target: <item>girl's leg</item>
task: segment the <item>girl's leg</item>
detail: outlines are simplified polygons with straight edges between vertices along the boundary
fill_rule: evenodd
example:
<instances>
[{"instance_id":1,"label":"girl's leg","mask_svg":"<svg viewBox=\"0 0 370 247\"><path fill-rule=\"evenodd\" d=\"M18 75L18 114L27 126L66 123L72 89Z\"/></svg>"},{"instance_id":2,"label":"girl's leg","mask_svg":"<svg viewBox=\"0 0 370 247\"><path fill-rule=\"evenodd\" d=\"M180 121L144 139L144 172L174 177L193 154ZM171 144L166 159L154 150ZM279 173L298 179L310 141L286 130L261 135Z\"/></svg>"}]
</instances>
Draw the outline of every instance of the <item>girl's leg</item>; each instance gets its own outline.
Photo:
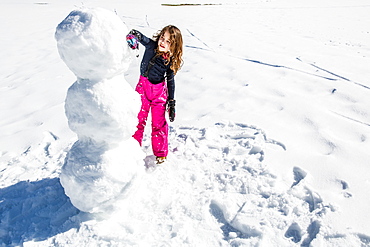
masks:
<instances>
[{"instance_id":1,"label":"girl's leg","mask_svg":"<svg viewBox=\"0 0 370 247\"><path fill-rule=\"evenodd\" d=\"M139 143L141 147L142 143L142 142L147 119L149 113L150 107L150 102L147 97L145 92L146 90L147 83L151 83L145 80L145 78L140 77L139 83L138 83L136 87L136 91L140 94L141 100L141 108L138 114L138 122L137 129L133 136L135 140L136 139Z\"/></svg>"},{"instance_id":2,"label":"girl's leg","mask_svg":"<svg viewBox=\"0 0 370 247\"><path fill-rule=\"evenodd\" d=\"M168 153L168 125L165 117L167 96L167 89L164 82L159 84L153 85L153 93L155 96L151 103L152 119L152 146L154 155L158 157L166 157Z\"/></svg>"}]
</instances>

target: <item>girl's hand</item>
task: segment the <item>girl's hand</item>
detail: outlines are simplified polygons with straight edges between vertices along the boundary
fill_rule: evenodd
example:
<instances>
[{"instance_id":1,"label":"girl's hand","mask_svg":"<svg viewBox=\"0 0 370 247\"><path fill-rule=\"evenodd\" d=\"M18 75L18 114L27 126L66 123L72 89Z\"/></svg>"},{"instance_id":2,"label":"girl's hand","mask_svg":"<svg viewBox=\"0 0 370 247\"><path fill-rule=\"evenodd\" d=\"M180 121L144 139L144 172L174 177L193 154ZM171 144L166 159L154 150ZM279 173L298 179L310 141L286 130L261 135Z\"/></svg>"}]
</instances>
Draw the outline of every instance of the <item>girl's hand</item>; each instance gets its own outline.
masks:
<instances>
[{"instance_id":1,"label":"girl's hand","mask_svg":"<svg viewBox=\"0 0 370 247\"><path fill-rule=\"evenodd\" d=\"M140 42L141 38L141 33L138 31L134 29L132 29L129 33L129 35L134 35Z\"/></svg>"},{"instance_id":2,"label":"girl's hand","mask_svg":"<svg viewBox=\"0 0 370 247\"><path fill-rule=\"evenodd\" d=\"M126 40L129 47L134 50L139 48L139 43L137 38L133 34L129 34L126 36Z\"/></svg>"},{"instance_id":3,"label":"girl's hand","mask_svg":"<svg viewBox=\"0 0 370 247\"><path fill-rule=\"evenodd\" d=\"M175 105L176 101L174 100L168 100L167 104L168 108L169 118L170 122L173 122L175 118Z\"/></svg>"}]
</instances>

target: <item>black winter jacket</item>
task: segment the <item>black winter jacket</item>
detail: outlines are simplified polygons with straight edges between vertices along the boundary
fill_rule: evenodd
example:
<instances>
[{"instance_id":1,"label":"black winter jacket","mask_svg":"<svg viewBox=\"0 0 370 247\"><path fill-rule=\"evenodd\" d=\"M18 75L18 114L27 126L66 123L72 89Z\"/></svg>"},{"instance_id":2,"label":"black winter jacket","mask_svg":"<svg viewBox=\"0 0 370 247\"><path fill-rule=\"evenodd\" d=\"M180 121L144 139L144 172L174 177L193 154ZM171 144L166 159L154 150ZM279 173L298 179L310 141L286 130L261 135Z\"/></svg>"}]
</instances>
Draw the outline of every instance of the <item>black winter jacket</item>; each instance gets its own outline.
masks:
<instances>
[{"instance_id":1,"label":"black winter jacket","mask_svg":"<svg viewBox=\"0 0 370 247\"><path fill-rule=\"evenodd\" d=\"M142 76L147 77L150 82L156 84L163 82L166 78L168 93L168 99L173 101L174 97L175 87L174 72L170 69L171 63L165 64L166 60L161 56L156 56L156 49L158 45L155 41L147 37L137 30L133 30L129 32L134 35L142 45L146 48L141 62L140 73ZM153 64L149 66L150 62Z\"/></svg>"}]
</instances>

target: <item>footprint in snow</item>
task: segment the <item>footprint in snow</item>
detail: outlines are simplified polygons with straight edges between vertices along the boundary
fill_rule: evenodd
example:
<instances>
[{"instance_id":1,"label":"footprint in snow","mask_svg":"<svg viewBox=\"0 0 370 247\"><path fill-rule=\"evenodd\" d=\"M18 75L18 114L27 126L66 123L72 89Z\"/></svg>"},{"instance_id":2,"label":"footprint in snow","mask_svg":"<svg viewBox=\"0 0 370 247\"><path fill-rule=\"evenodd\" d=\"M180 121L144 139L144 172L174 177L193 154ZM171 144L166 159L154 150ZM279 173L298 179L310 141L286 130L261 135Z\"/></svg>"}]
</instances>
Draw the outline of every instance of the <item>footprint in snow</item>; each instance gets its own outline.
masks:
<instances>
[{"instance_id":1,"label":"footprint in snow","mask_svg":"<svg viewBox=\"0 0 370 247\"><path fill-rule=\"evenodd\" d=\"M202 198L209 195L208 213L219 227L224 240L232 246L253 246L265 243L280 242L283 236L284 246L310 246L318 242L327 242L334 241L331 236L339 236L335 233L330 233L330 224L325 222L325 215L336 210L331 204L324 202L320 195L312 189L307 179L308 172L297 166L293 168L291 174L293 182L290 186L279 180L277 176L270 172L264 161L268 148L276 148L286 150L285 144L268 138L264 131L255 127L244 124L230 123L217 123L209 128L201 128L188 126L170 127L169 135L170 153L168 162L175 161L180 168L183 162L187 165L187 169L192 169L188 164L194 164L200 173L204 170L205 174L201 175L206 188L202 193ZM344 192L348 189L348 184L343 181L339 181ZM344 242L349 235L344 233L340 235ZM153 161L153 157L148 156L147 165Z\"/></svg>"},{"instance_id":2,"label":"footprint in snow","mask_svg":"<svg viewBox=\"0 0 370 247\"><path fill-rule=\"evenodd\" d=\"M283 143L268 138L265 132L257 127L234 123L217 123L213 126L208 128L200 128L184 126L170 129L170 151L180 160L188 160L220 168L211 181L216 181L214 187L218 193L218 197L211 200L209 207L209 212L219 224L225 240L232 245L255 244L263 239L271 237L271 228L276 236L285 236L286 244L294 243L309 246L314 241L320 231L321 224L320 219L331 210L331 206L324 203L320 196L310 188L305 180L307 172L298 167L293 167L292 176L294 180L292 185L283 189L277 185L279 181L275 175L271 173L263 162L268 144L286 151Z\"/></svg>"}]
</instances>

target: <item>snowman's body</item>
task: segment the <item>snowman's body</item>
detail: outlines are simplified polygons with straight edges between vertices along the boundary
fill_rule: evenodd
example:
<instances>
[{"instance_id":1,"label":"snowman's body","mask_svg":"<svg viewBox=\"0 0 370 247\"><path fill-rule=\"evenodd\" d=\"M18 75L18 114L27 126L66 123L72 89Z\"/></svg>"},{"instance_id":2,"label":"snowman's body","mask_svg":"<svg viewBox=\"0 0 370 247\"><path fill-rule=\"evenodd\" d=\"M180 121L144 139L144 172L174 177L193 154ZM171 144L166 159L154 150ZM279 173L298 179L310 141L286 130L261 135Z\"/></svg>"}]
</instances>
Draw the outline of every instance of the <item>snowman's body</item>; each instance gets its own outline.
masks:
<instances>
[{"instance_id":1,"label":"snowman's body","mask_svg":"<svg viewBox=\"0 0 370 247\"><path fill-rule=\"evenodd\" d=\"M77 134L78 138L67 155L60 178L66 193L76 207L83 211L90 212L106 212L115 200L124 196L128 191L130 186L144 168L144 154L136 141L131 137L135 130L137 113L140 109L140 100L138 95L126 81L123 74L128 68L131 60L131 54L125 42L125 37L128 32L127 28L117 15L107 10L82 8L71 12L57 27L55 36L61 58L77 77L77 81L68 89L65 105L65 110L70 128Z\"/></svg>"}]
</instances>

